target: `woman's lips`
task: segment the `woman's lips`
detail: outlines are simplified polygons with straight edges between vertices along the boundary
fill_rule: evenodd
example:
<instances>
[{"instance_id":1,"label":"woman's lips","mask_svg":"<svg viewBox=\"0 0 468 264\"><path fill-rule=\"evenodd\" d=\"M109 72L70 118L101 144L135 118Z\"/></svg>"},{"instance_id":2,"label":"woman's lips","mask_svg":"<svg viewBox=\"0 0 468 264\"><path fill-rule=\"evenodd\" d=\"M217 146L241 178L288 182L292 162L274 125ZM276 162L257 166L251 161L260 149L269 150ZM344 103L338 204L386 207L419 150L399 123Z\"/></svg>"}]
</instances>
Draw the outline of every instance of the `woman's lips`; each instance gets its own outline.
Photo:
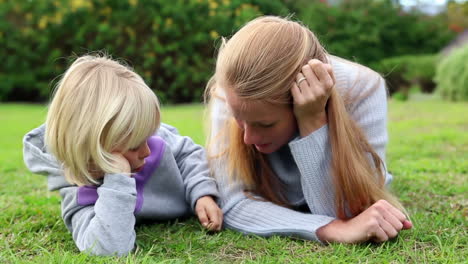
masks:
<instances>
[{"instance_id":1,"label":"woman's lips","mask_svg":"<svg viewBox=\"0 0 468 264\"><path fill-rule=\"evenodd\" d=\"M266 144L256 144L255 146L259 148L264 148L270 145L272 143L268 143Z\"/></svg>"}]
</instances>

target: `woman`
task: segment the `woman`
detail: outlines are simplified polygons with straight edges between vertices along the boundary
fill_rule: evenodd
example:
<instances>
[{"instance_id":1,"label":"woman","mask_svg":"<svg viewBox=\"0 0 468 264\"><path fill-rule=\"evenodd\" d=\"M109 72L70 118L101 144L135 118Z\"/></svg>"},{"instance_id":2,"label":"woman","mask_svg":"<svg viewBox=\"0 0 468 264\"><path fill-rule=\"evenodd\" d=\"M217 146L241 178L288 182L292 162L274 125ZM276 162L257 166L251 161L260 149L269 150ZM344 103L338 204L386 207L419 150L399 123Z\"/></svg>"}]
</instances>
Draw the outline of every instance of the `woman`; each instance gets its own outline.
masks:
<instances>
[{"instance_id":1,"label":"woman","mask_svg":"<svg viewBox=\"0 0 468 264\"><path fill-rule=\"evenodd\" d=\"M405 214L404 207L384 188L391 180L384 163L387 139L386 124L386 93L384 81L378 74L365 67L327 54L312 32L301 24L282 18L266 16L255 19L244 26L228 41L224 40L218 55L215 73L208 85L206 93L209 103L210 131L208 143L208 150L212 172L218 181L221 194L220 202L224 213L224 222L227 227L243 232L265 236L282 235L329 242L357 243L370 240L380 242L394 237L403 229L409 229L412 225Z\"/></svg>"}]
</instances>

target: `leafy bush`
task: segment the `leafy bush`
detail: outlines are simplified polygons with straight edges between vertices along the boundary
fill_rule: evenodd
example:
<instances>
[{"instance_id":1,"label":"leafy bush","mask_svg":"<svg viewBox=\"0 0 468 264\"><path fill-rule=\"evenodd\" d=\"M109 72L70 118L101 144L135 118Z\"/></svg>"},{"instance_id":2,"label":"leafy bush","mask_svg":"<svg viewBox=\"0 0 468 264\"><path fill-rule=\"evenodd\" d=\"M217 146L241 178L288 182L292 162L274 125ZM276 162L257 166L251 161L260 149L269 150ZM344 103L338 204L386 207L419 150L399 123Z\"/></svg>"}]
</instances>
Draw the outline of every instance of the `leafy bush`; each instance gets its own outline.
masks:
<instances>
[{"instance_id":1,"label":"leafy bush","mask_svg":"<svg viewBox=\"0 0 468 264\"><path fill-rule=\"evenodd\" d=\"M454 51L437 66L435 80L437 84L437 90L443 98L453 101L468 101L468 45L465 44L464 46Z\"/></svg>"},{"instance_id":2,"label":"leafy bush","mask_svg":"<svg viewBox=\"0 0 468 264\"><path fill-rule=\"evenodd\" d=\"M378 63L373 65L373 68L379 72L385 77L390 94L398 92L408 95L408 91L410 87L415 85L419 86L422 92L430 93L436 88L433 79L435 75L436 62L438 58L438 55L433 55L410 55L395 57L384 59Z\"/></svg>"},{"instance_id":3,"label":"leafy bush","mask_svg":"<svg viewBox=\"0 0 468 264\"><path fill-rule=\"evenodd\" d=\"M454 37L454 33L448 29L447 17L443 14L434 17L414 12L409 13L405 12L391 0L374 1L364 0L343 1L338 5L328 5L324 3L311 4L309 0L298 0L293 2L292 9L296 11L298 18L306 24L318 37L330 53L367 65L376 63L385 58L414 54L429 54L438 52Z\"/></svg>"},{"instance_id":4,"label":"leafy bush","mask_svg":"<svg viewBox=\"0 0 468 264\"><path fill-rule=\"evenodd\" d=\"M0 1L0 56L3 60L0 66L0 100L16 100L43 101L48 98L52 79L65 71L69 63L68 58L75 53L79 55L92 51L103 50L130 63L135 69L156 92L163 102L179 102L200 101L206 82L213 70L215 42L221 36L229 35L247 21L261 14L271 14L286 15L288 12L279 0L253 0L249 1L233 0L128 0L124 1L102 0L84 1L80 0Z\"/></svg>"},{"instance_id":5,"label":"leafy bush","mask_svg":"<svg viewBox=\"0 0 468 264\"><path fill-rule=\"evenodd\" d=\"M391 98L398 101L407 101L408 99L408 94L401 92L395 92L392 96Z\"/></svg>"},{"instance_id":6,"label":"leafy bush","mask_svg":"<svg viewBox=\"0 0 468 264\"><path fill-rule=\"evenodd\" d=\"M215 48L220 36L229 36L247 21L259 15L268 14L284 16L295 12L298 19L310 26L331 53L368 65L389 57L407 54L432 53L438 50L451 36L442 17L433 18L417 14L405 14L389 0L377 1L367 1L363 0L345 1L340 6L329 6L317 1L299 0L295 1L277 0L126 0L119 1L107 0L67 0L11 1L0 0L0 56L3 60L0 64L0 101L45 101L49 96L53 78L64 72L69 62L68 58L74 54L80 55L92 51L104 50L118 58L128 61L156 92L163 102L183 102L200 101L207 80L213 72Z\"/></svg>"}]
</instances>

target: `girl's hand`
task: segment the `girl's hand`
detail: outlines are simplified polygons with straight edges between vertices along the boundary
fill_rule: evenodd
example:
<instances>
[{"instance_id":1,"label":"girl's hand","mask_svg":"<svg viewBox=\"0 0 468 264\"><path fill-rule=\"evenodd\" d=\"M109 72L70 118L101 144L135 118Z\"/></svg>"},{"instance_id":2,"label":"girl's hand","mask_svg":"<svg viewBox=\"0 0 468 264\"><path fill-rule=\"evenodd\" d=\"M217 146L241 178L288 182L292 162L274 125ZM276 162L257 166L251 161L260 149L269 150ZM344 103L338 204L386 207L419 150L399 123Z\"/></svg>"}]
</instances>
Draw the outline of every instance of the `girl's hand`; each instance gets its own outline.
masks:
<instances>
[{"instance_id":1,"label":"girl's hand","mask_svg":"<svg viewBox=\"0 0 468 264\"><path fill-rule=\"evenodd\" d=\"M217 231L221 230L223 219L223 214L221 210L211 196L204 196L199 198L196 203L195 210L201 224L206 228L211 231Z\"/></svg>"},{"instance_id":2,"label":"girl's hand","mask_svg":"<svg viewBox=\"0 0 468 264\"><path fill-rule=\"evenodd\" d=\"M117 167L121 173L128 173L130 176L131 171L131 167L129 161L124 157L122 153L116 152L112 152L113 155L117 161Z\"/></svg>"},{"instance_id":3,"label":"girl's hand","mask_svg":"<svg viewBox=\"0 0 468 264\"><path fill-rule=\"evenodd\" d=\"M348 243L357 243L366 241L383 242L388 240L397 236L400 231L404 229L408 229L412 228L412 223L407 219L405 215L385 200L379 200L367 209L357 216L347 221L339 220L335 220L328 224L317 230L317 235L322 241Z\"/></svg>"},{"instance_id":4,"label":"girl's hand","mask_svg":"<svg viewBox=\"0 0 468 264\"><path fill-rule=\"evenodd\" d=\"M312 59L307 64L303 66L301 72L297 74L296 79L291 90L294 104L294 112L298 125L299 130L301 137L304 137L326 124L327 120L325 111L325 107L332 90L335 84L335 80L331 66L316 59Z\"/></svg>"}]
</instances>

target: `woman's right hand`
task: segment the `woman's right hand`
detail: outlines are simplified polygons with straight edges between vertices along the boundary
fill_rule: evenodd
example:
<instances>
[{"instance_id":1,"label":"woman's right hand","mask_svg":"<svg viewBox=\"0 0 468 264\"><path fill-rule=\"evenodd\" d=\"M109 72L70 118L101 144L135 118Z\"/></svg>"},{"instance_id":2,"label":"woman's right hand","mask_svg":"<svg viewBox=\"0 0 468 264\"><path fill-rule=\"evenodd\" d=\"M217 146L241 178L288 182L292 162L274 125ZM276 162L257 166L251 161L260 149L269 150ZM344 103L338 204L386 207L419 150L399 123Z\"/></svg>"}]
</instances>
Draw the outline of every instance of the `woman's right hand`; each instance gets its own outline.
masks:
<instances>
[{"instance_id":1,"label":"woman's right hand","mask_svg":"<svg viewBox=\"0 0 468 264\"><path fill-rule=\"evenodd\" d=\"M296 80L292 85L291 92L293 98L294 112L297 121L299 132L301 137L305 137L314 131L318 129L327 123L327 118L325 110L326 105L335 84L335 79L331 65L324 63L317 59L313 59L301 68L301 72L297 73Z\"/></svg>"},{"instance_id":2,"label":"woman's right hand","mask_svg":"<svg viewBox=\"0 0 468 264\"><path fill-rule=\"evenodd\" d=\"M128 173L130 176L131 171L131 167L129 161L124 157L122 153L116 152L112 152L112 153L116 160L116 163L117 167L121 173Z\"/></svg>"},{"instance_id":3,"label":"woman's right hand","mask_svg":"<svg viewBox=\"0 0 468 264\"><path fill-rule=\"evenodd\" d=\"M357 243L366 241L383 242L395 237L396 237L401 230L412 228L412 223L408 220L404 214L385 200L379 200L360 214L349 220L335 220L317 230L317 235L320 240L328 242L351 243Z\"/></svg>"}]
</instances>

